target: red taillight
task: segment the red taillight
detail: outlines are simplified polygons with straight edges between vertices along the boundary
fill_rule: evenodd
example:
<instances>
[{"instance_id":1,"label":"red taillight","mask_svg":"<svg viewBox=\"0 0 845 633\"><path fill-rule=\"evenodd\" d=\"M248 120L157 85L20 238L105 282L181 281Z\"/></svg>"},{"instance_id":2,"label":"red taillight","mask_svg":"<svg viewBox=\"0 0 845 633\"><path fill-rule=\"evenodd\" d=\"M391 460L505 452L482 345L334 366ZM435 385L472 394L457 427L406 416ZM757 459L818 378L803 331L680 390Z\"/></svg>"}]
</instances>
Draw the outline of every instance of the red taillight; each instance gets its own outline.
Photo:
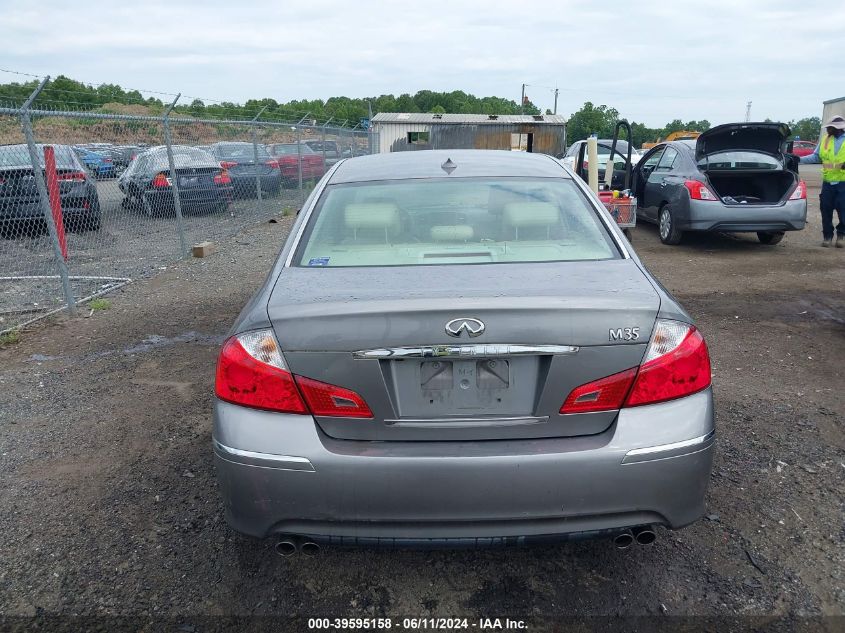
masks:
<instances>
[{"instance_id":1,"label":"red taillight","mask_svg":"<svg viewBox=\"0 0 845 633\"><path fill-rule=\"evenodd\" d=\"M693 394L706 388L711 385L711 368L708 350L703 338L694 326L672 321L658 321L648 350L624 406L629 407L656 403L674 399Z\"/></svg>"},{"instance_id":2,"label":"red taillight","mask_svg":"<svg viewBox=\"0 0 845 633\"><path fill-rule=\"evenodd\" d=\"M57 179L60 181L70 181L81 182L85 181L86 177L84 172L57 172Z\"/></svg>"},{"instance_id":3,"label":"red taillight","mask_svg":"<svg viewBox=\"0 0 845 633\"><path fill-rule=\"evenodd\" d=\"M356 393L350 390L296 375L296 381L311 412L318 416L362 418L373 418L373 414L364 400Z\"/></svg>"},{"instance_id":4,"label":"red taillight","mask_svg":"<svg viewBox=\"0 0 845 633\"><path fill-rule=\"evenodd\" d=\"M621 408L630 389L637 372L637 368L632 368L578 387L570 393L560 410L560 414L594 412L612 410Z\"/></svg>"},{"instance_id":5,"label":"red taillight","mask_svg":"<svg viewBox=\"0 0 845 633\"><path fill-rule=\"evenodd\" d=\"M231 179L226 169L223 169L220 173L216 174L213 178L213 182L218 185L231 184Z\"/></svg>"},{"instance_id":6,"label":"red taillight","mask_svg":"<svg viewBox=\"0 0 845 633\"><path fill-rule=\"evenodd\" d=\"M788 200L792 200L807 199L807 193L806 184L803 180L799 180L798 184L790 196Z\"/></svg>"},{"instance_id":7,"label":"red taillight","mask_svg":"<svg viewBox=\"0 0 845 633\"><path fill-rule=\"evenodd\" d=\"M270 331L257 331L230 338L224 345L219 356L216 373L215 390L217 397L225 401L249 407L288 413L308 413L294 381L292 374L287 370L274 337Z\"/></svg>"},{"instance_id":8,"label":"red taillight","mask_svg":"<svg viewBox=\"0 0 845 633\"><path fill-rule=\"evenodd\" d=\"M215 394L222 400L243 406L279 412L303 414L310 413L319 416L357 418L372 418L373 414L361 396L351 390L299 376L295 376L288 370L272 330L259 330L241 334L228 339L222 348L218 361L215 384Z\"/></svg>"},{"instance_id":9,"label":"red taillight","mask_svg":"<svg viewBox=\"0 0 845 633\"><path fill-rule=\"evenodd\" d=\"M689 193L690 199L708 201L717 201L720 199L703 183L696 180L686 180L684 184Z\"/></svg>"},{"instance_id":10,"label":"red taillight","mask_svg":"<svg viewBox=\"0 0 845 633\"><path fill-rule=\"evenodd\" d=\"M162 172L157 174L152 181L152 186L156 188L163 188L171 186L171 179Z\"/></svg>"},{"instance_id":11,"label":"red taillight","mask_svg":"<svg viewBox=\"0 0 845 633\"><path fill-rule=\"evenodd\" d=\"M278 161L276 160L271 159L266 161L265 164L270 167L274 169L278 169L280 165Z\"/></svg>"},{"instance_id":12,"label":"red taillight","mask_svg":"<svg viewBox=\"0 0 845 633\"><path fill-rule=\"evenodd\" d=\"M560 414L596 412L658 403L694 394L711 385L711 368L708 350L703 338L694 326L672 320L658 320L643 361L639 368L632 368L578 387L569 394L560 410Z\"/></svg>"},{"instance_id":13,"label":"red taillight","mask_svg":"<svg viewBox=\"0 0 845 633\"><path fill-rule=\"evenodd\" d=\"M221 160L220 165L223 169L228 169L232 167L234 167L238 165L238 163L233 161L222 161Z\"/></svg>"}]
</instances>

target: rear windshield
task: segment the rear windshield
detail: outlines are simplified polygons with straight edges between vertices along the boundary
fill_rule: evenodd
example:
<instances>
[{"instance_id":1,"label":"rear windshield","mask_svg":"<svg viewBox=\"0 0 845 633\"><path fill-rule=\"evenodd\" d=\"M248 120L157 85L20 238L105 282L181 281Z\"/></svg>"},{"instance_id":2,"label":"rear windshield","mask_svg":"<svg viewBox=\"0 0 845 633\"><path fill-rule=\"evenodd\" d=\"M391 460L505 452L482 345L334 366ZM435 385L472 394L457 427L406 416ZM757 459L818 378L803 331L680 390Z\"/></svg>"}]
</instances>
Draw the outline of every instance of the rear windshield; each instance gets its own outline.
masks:
<instances>
[{"instance_id":1,"label":"rear windshield","mask_svg":"<svg viewBox=\"0 0 845 633\"><path fill-rule=\"evenodd\" d=\"M5 146L0 146L0 168L7 167L32 166L28 149L26 145L7 145ZM53 146L56 160L56 166L60 168L78 168L78 165L73 156L72 151L68 146ZM37 145L37 150L39 158L39 163L43 168L44 162L43 145Z\"/></svg>"},{"instance_id":2,"label":"rear windshield","mask_svg":"<svg viewBox=\"0 0 845 633\"><path fill-rule=\"evenodd\" d=\"M278 144L271 147L275 156L284 155L309 154L315 153L305 144L299 146L296 144Z\"/></svg>"},{"instance_id":3,"label":"rear windshield","mask_svg":"<svg viewBox=\"0 0 845 633\"><path fill-rule=\"evenodd\" d=\"M254 161L255 157L255 149L252 144L221 145L217 146L217 153L221 158L228 159L232 159L246 161ZM269 156L264 145L257 145L257 154L259 159L268 158Z\"/></svg>"},{"instance_id":4,"label":"rear windshield","mask_svg":"<svg viewBox=\"0 0 845 633\"><path fill-rule=\"evenodd\" d=\"M780 161L774 157L767 154L750 151L726 151L711 154L698 161L699 167L709 170L760 170L779 169L782 167Z\"/></svg>"},{"instance_id":5,"label":"rear windshield","mask_svg":"<svg viewBox=\"0 0 845 633\"><path fill-rule=\"evenodd\" d=\"M305 232L294 263L299 266L338 266L345 267L597 260L618 258L618 253L590 203L570 179L435 179L391 181L330 186L323 194Z\"/></svg>"}]
</instances>

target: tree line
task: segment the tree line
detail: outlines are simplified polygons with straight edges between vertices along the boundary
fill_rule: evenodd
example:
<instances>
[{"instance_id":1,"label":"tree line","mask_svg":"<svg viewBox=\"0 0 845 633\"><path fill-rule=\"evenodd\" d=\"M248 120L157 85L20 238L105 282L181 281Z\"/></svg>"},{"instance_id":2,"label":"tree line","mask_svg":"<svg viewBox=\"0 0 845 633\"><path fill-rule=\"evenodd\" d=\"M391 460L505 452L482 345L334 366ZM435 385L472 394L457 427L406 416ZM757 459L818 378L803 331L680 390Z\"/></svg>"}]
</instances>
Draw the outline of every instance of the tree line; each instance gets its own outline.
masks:
<instances>
[{"instance_id":1,"label":"tree line","mask_svg":"<svg viewBox=\"0 0 845 633\"><path fill-rule=\"evenodd\" d=\"M200 118L251 118L264 108L263 118L286 121L296 121L306 118L324 122L331 119L333 124L345 123L351 127L372 114L383 112L418 112L477 114L540 114L541 110L528 99L522 106L516 101L495 96L479 97L462 91L440 92L421 90L412 95L407 93L364 98L332 97L326 100L295 100L279 102L271 98L251 99L242 104L231 102L207 103L197 98L178 104L175 113ZM145 105L151 114L160 113L171 99L153 96L145 97L137 90L125 90L115 83L94 86L60 75L48 83L36 102L56 110L89 110L113 103ZM616 108L587 102L570 116L567 125L568 142L584 139L595 132L600 138L610 138L620 114ZM636 147L664 138L671 132L684 130L703 131L710 127L710 122L706 120L684 122L677 118L659 129L631 120L632 139ZM4 101L20 104L32 93L39 81L0 84L0 105ZM814 141L818 136L821 124L819 117L807 117L789 123L794 136Z\"/></svg>"}]
</instances>

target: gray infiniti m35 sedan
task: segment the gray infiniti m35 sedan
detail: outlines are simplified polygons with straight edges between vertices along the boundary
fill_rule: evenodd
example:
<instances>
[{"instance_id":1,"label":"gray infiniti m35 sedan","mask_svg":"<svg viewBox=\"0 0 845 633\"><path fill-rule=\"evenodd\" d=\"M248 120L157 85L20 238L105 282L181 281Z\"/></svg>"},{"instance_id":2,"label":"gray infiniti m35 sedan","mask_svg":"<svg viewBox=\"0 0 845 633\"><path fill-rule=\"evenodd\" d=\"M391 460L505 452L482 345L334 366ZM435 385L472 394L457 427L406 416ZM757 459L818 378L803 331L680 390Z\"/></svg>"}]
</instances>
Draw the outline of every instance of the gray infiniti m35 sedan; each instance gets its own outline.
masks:
<instances>
[{"instance_id":1,"label":"gray infiniti m35 sedan","mask_svg":"<svg viewBox=\"0 0 845 633\"><path fill-rule=\"evenodd\" d=\"M484 150L449 150L383 154L338 161L308 198L266 282L245 307L219 355L212 445L228 521L240 533L279 539L279 553L314 552L321 545L488 547L556 539L609 536L620 546L654 540L654 526L681 528L702 516L716 438L708 348L686 312L646 270L596 196L559 161L544 155Z\"/></svg>"}]
</instances>

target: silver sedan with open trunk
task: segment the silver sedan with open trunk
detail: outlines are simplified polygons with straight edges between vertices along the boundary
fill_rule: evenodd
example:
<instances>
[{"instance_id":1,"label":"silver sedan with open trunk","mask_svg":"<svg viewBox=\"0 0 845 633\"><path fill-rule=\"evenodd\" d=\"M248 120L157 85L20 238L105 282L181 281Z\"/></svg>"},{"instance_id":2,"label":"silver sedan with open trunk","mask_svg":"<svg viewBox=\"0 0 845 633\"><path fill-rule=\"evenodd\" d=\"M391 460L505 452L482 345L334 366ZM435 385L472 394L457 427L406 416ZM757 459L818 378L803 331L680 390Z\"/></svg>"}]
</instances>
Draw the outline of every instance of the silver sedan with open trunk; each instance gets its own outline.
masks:
<instances>
[{"instance_id":1,"label":"silver sedan with open trunk","mask_svg":"<svg viewBox=\"0 0 845 633\"><path fill-rule=\"evenodd\" d=\"M661 241L666 244L679 244L685 231L754 232L761 243L773 245L781 241L785 232L803 229L806 222L807 204L805 183L799 179L797 157L784 153L791 129L783 123L763 122L726 124L712 128L694 140L675 141L658 145L641 158L633 172L633 186L638 202L638 217L658 224Z\"/></svg>"},{"instance_id":2,"label":"silver sedan with open trunk","mask_svg":"<svg viewBox=\"0 0 845 633\"><path fill-rule=\"evenodd\" d=\"M654 540L654 525L680 528L701 517L711 466L715 435L708 349L686 312L645 269L598 199L567 169L552 157L514 152L457 150L382 154L340 161L321 181L304 206L268 278L243 311L221 351L217 367L213 444L228 521L238 531L259 537L276 536L280 553L312 552L324 544L485 547L580 537L612 536L620 546Z\"/></svg>"}]
</instances>

